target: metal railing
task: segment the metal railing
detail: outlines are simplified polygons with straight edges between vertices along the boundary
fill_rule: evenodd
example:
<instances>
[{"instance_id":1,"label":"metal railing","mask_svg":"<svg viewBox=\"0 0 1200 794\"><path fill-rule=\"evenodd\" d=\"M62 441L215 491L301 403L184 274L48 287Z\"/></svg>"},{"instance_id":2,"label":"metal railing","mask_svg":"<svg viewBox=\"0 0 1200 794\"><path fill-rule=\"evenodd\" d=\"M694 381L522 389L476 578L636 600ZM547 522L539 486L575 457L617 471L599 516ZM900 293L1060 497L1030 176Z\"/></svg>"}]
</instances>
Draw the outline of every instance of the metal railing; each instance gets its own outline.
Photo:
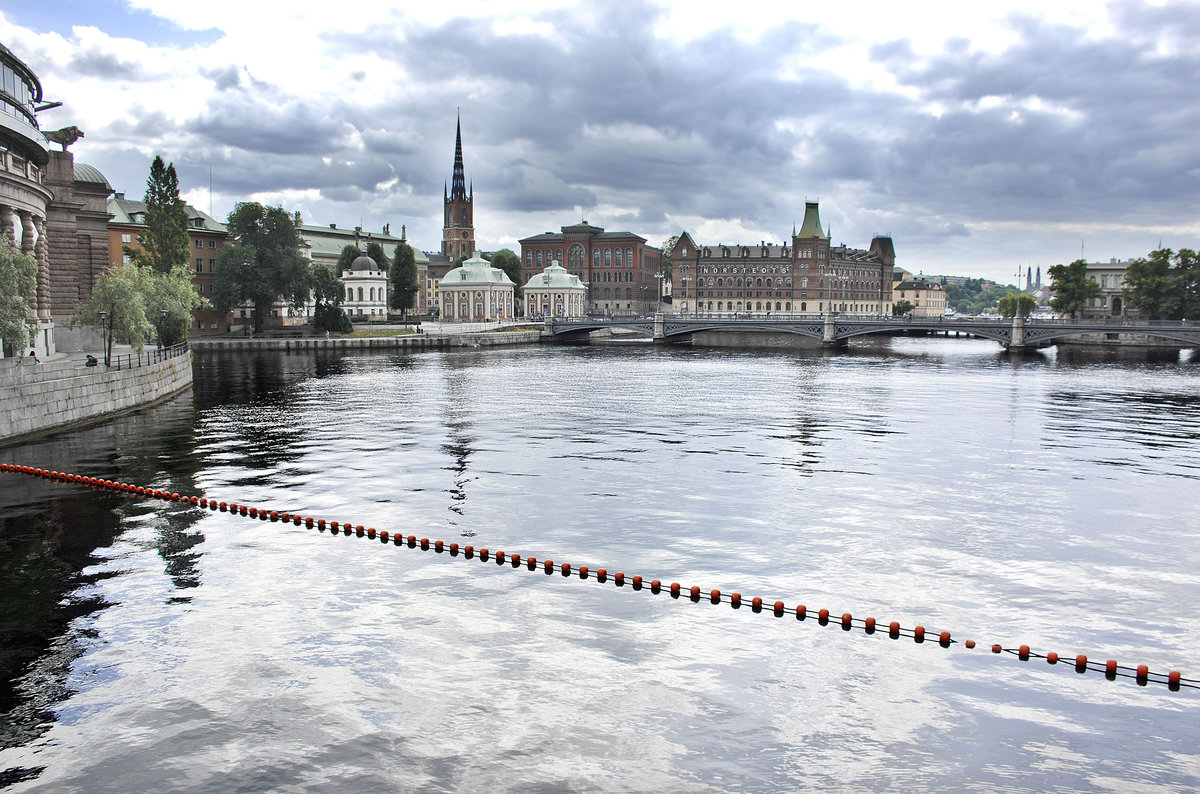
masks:
<instances>
[{"instance_id":1,"label":"metal railing","mask_svg":"<svg viewBox=\"0 0 1200 794\"><path fill-rule=\"evenodd\" d=\"M189 349L187 342L183 342L167 348L145 349L139 352L110 357L107 366L111 369L119 370L151 365L159 362L187 355Z\"/></svg>"}]
</instances>

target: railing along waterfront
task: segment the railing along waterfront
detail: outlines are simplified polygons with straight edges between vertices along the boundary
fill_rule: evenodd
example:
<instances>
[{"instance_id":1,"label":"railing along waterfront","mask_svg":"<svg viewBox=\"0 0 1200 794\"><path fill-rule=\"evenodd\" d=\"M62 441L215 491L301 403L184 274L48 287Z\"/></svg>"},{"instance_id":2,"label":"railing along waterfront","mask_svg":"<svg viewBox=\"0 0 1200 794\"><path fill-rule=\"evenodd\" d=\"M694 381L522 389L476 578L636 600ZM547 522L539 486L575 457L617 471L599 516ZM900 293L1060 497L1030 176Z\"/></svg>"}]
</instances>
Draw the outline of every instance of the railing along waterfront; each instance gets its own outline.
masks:
<instances>
[{"instance_id":1,"label":"railing along waterfront","mask_svg":"<svg viewBox=\"0 0 1200 794\"><path fill-rule=\"evenodd\" d=\"M110 369L120 370L149 365L188 354L189 350L187 342L183 342L172 346L148 350L144 349L135 353L130 353L122 355L109 357L107 365Z\"/></svg>"}]
</instances>

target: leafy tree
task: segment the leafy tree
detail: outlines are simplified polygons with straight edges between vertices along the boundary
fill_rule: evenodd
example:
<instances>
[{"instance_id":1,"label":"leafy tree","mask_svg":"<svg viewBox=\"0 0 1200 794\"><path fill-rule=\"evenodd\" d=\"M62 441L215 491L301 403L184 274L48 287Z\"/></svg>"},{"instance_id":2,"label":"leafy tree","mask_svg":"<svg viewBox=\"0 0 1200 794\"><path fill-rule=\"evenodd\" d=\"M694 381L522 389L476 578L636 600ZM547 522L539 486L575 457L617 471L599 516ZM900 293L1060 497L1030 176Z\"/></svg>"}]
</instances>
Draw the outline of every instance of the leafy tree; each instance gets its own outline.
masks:
<instances>
[{"instance_id":1,"label":"leafy tree","mask_svg":"<svg viewBox=\"0 0 1200 794\"><path fill-rule=\"evenodd\" d=\"M368 244L366 250L367 256L371 257L384 272L388 272L390 267L391 262L387 256L382 245L377 241L371 240Z\"/></svg>"},{"instance_id":2,"label":"leafy tree","mask_svg":"<svg viewBox=\"0 0 1200 794\"><path fill-rule=\"evenodd\" d=\"M1098 283L1086 275L1086 260L1078 259L1068 265L1059 264L1050 268L1051 288L1055 293L1049 305L1056 311L1074 318L1086 308L1090 299L1097 297L1101 290Z\"/></svg>"},{"instance_id":3,"label":"leafy tree","mask_svg":"<svg viewBox=\"0 0 1200 794\"><path fill-rule=\"evenodd\" d=\"M519 256L510 249L504 248L494 253L490 260L492 266L503 270L515 285L514 296L515 300L520 300L522 293L521 272L522 264Z\"/></svg>"},{"instance_id":4,"label":"leafy tree","mask_svg":"<svg viewBox=\"0 0 1200 794\"><path fill-rule=\"evenodd\" d=\"M679 235L672 235L662 242L661 247L662 254L661 267L661 271L664 281L669 285L673 274L672 252L679 239Z\"/></svg>"},{"instance_id":5,"label":"leafy tree","mask_svg":"<svg viewBox=\"0 0 1200 794\"><path fill-rule=\"evenodd\" d=\"M153 293L151 281L153 271L149 268L130 265L112 268L99 277L89 299L79 306L77 312L71 319L70 325L91 325L101 330L108 337L104 357L106 365L110 361L112 344L116 340L140 350L156 331L147 314L147 296Z\"/></svg>"},{"instance_id":6,"label":"leafy tree","mask_svg":"<svg viewBox=\"0 0 1200 794\"><path fill-rule=\"evenodd\" d=\"M313 294L315 302L313 325L318 331L335 331L347 333L353 330L353 326L341 306L345 291L343 282L332 270L321 264L313 264L312 269Z\"/></svg>"},{"instance_id":7,"label":"leafy tree","mask_svg":"<svg viewBox=\"0 0 1200 794\"><path fill-rule=\"evenodd\" d=\"M893 316L905 316L915 308L913 302L906 300L903 300L893 303Z\"/></svg>"},{"instance_id":8,"label":"leafy tree","mask_svg":"<svg viewBox=\"0 0 1200 794\"><path fill-rule=\"evenodd\" d=\"M143 267L148 267L160 273L169 273L179 265L188 265L190 259L187 212L184 203L179 196L178 180L173 164L165 165L161 157L156 155L152 162L144 199L146 206L145 229L138 234L138 248L125 246L122 251L131 257L131 262Z\"/></svg>"},{"instance_id":9,"label":"leafy tree","mask_svg":"<svg viewBox=\"0 0 1200 794\"><path fill-rule=\"evenodd\" d=\"M31 304L36 293L37 261L32 257L15 250L4 236L0 234L0 342L23 356L30 341L31 329L28 320L31 310Z\"/></svg>"},{"instance_id":10,"label":"leafy tree","mask_svg":"<svg viewBox=\"0 0 1200 794\"><path fill-rule=\"evenodd\" d=\"M347 244L343 248L339 255L336 275L340 275L340 273L349 270L353 261L358 257L362 255L362 251L355 245L351 244Z\"/></svg>"},{"instance_id":11,"label":"leafy tree","mask_svg":"<svg viewBox=\"0 0 1200 794\"><path fill-rule=\"evenodd\" d=\"M998 309L1001 315L1007 318L1012 318L1019 309L1022 318L1028 317L1037 307L1037 299L1031 295L1021 292L1011 292L999 299L998 304Z\"/></svg>"},{"instance_id":12,"label":"leafy tree","mask_svg":"<svg viewBox=\"0 0 1200 794\"><path fill-rule=\"evenodd\" d=\"M393 261L389 274L389 307L401 310L403 321L407 323L407 311L415 305L416 296L419 289L418 276L414 251L406 242L402 241L395 248Z\"/></svg>"},{"instance_id":13,"label":"leafy tree","mask_svg":"<svg viewBox=\"0 0 1200 794\"><path fill-rule=\"evenodd\" d=\"M1180 293L1180 299L1179 318L1184 319L1200 319L1200 255L1194 249L1181 249L1176 255L1175 264L1178 274Z\"/></svg>"},{"instance_id":14,"label":"leafy tree","mask_svg":"<svg viewBox=\"0 0 1200 794\"><path fill-rule=\"evenodd\" d=\"M298 309L309 297L312 275L308 260L300 253L298 228L294 220L280 207L266 207L256 202L243 202L237 204L228 217L228 230L236 243L222 249L218 257L215 277L213 302L219 311L226 312L235 305L248 301L253 304L255 330L260 332L274 302L280 299Z\"/></svg>"},{"instance_id":15,"label":"leafy tree","mask_svg":"<svg viewBox=\"0 0 1200 794\"><path fill-rule=\"evenodd\" d=\"M208 305L208 301L201 297L194 286L189 268L185 263L177 266L168 273L146 272L144 282L147 318L157 327L161 344L166 347L181 343L185 340L192 320L192 313L195 309Z\"/></svg>"},{"instance_id":16,"label":"leafy tree","mask_svg":"<svg viewBox=\"0 0 1200 794\"><path fill-rule=\"evenodd\" d=\"M1177 255L1170 249L1158 249L1150 253L1149 257L1136 259L1127 266L1124 276L1124 294L1129 305L1139 310L1151 319L1176 318L1187 316L1184 304L1187 291L1185 280L1180 278L1185 268L1179 266L1180 258L1194 260L1196 254L1185 248ZM1171 263L1174 257L1176 264Z\"/></svg>"}]
</instances>

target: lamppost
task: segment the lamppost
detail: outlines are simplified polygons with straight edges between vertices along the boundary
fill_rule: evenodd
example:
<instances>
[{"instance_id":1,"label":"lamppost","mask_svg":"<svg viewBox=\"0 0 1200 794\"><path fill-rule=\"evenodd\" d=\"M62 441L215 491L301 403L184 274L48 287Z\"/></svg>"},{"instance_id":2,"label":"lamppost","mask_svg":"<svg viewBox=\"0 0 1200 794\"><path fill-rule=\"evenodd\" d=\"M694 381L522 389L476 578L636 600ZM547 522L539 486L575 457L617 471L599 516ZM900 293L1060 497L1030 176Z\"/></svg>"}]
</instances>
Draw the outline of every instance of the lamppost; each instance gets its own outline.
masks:
<instances>
[{"instance_id":1,"label":"lamppost","mask_svg":"<svg viewBox=\"0 0 1200 794\"><path fill-rule=\"evenodd\" d=\"M664 275L661 271L654 275L654 277L657 281L657 298L655 306L655 312L656 314L661 312L662 295L662 287Z\"/></svg>"},{"instance_id":2,"label":"lamppost","mask_svg":"<svg viewBox=\"0 0 1200 794\"><path fill-rule=\"evenodd\" d=\"M161 314L158 332L158 346L160 349L165 348L165 345L163 339L164 330L169 313L168 309L162 309L160 313Z\"/></svg>"},{"instance_id":3,"label":"lamppost","mask_svg":"<svg viewBox=\"0 0 1200 794\"><path fill-rule=\"evenodd\" d=\"M683 289L683 301L681 314L686 317L688 306L688 302L687 284L689 279L686 276L681 278L681 281Z\"/></svg>"},{"instance_id":4,"label":"lamppost","mask_svg":"<svg viewBox=\"0 0 1200 794\"><path fill-rule=\"evenodd\" d=\"M104 348L104 362L106 367L110 366L111 348L111 344L110 340L111 332L110 313L105 311L98 312L101 320L102 330L102 336Z\"/></svg>"},{"instance_id":5,"label":"lamppost","mask_svg":"<svg viewBox=\"0 0 1200 794\"><path fill-rule=\"evenodd\" d=\"M548 313L551 313L550 279L549 273L543 273L542 280L544 291L544 300L542 312L543 320Z\"/></svg>"}]
</instances>

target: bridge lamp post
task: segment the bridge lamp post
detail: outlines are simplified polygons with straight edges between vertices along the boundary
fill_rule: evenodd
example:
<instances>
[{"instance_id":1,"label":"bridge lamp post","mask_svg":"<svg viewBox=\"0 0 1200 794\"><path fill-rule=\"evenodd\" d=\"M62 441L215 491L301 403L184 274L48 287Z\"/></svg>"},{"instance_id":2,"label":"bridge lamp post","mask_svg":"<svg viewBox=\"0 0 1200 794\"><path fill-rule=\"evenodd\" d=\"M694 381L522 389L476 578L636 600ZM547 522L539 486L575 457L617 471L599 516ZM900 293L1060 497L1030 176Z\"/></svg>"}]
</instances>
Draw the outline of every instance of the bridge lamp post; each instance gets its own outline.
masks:
<instances>
[{"instance_id":1,"label":"bridge lamp post","mask_svg":"<svg viewBox=\"0 0 1200 794\"><path fill-rule=\"evenodd\" d=\"M655 313L661 313L662 291L662 287L664 275L661 271L654 275L654 277L657 281L657 298L655 306Z\"/></svg>"},{"instance_id":2,"label":"bridge lamp post","mask_svg":"<svg viewBox=\"0 0 1200 794\"><path fill-rule=\"evenodd\" d=\"M109 340L111 329L111 324L109 321L110 313L106 311L100 311L98 314L101 320L102 336L102 342L104 346L104 362L106 367L110 366L110 347Z\"/></svg>"},{"instance_id":3,"label":"bridge lamp post","mask_svg":"<svg viewBox=\"0 0 1200 794\"><path fill-rule=\"evenodd\" d=\"M688 302L687 286L688 277L681 277L681 281L683 289L683 308L681 314L686 317Z\"/></svg>"},{"instance_id":4,"label":"bridge lamp post","mask_svg":"<svg viewBox=\"0 0 1200 794\"><path fill-rule=\"evenodd\" d=\"M550 278L549 274L543 274L542 280L544 291L544 301L542 309L542 315L544 319L551 306L550 291Z\"/></svg>"}]
</instances>

